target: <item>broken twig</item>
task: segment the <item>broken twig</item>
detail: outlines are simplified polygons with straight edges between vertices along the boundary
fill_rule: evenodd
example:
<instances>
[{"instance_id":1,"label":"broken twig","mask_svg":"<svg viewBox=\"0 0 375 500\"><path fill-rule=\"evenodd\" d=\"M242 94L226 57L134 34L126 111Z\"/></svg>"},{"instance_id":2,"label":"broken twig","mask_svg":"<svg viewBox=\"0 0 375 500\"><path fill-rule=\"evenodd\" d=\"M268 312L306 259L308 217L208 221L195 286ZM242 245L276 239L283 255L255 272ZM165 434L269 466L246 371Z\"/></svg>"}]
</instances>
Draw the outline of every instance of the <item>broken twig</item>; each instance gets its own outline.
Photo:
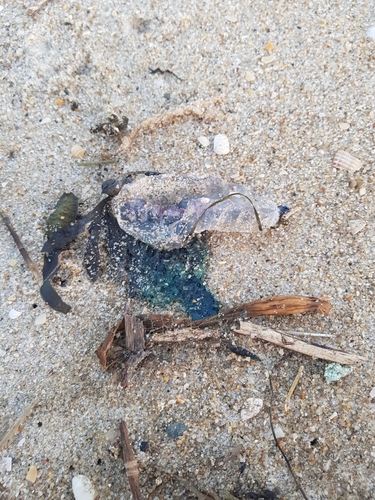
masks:
<instances>
[{"instance_id":1,"label":"broken twig","mask_svg":"<svg viewBox=\"0 0 375 500\"><path fill-rule=\"evenodd\" d=\"M124 328L124 318L122 318L109 332L104 340L95 352L97 356L102 367L106 370L108 369L107 358L107 352L110 348L114 340L116 333L120 330Z\"/></svg>"},{"instance_id":2,"label":"broken twig","mask_svg":"<svg viewBox=\"0 0 375 500\"><path fill-rule=\"evenodd\" d=\"M120 430L122 447L123 451L123 457L125 468L129 483L132 495L134 500L142 500L142 498L139 481L139 473L136 460L135 455L131 446L128 432L127 427L125 421L122 421L120 425Z\"/></svg>"},{"instance_id":3,"label":"broken twig","mask_svg":"<svg viewBox=\"0 0 375 500\"><path fill-rule=\"evenodd\" d=\"M122 382L122 387L127 387L131 379L133 374L140 363L147 357L151 354L151 353L152 352L143 350L136 354L133 354L126 360L124 374Z\"/></svg>"},{"instance_id":4,"label":"broken twig","mask_svg":"<svg viewBox=\"0 0 375 500\"><path fill-rule=\"evenodd\" d=\"M281 347L313 357L341 364L354 364L368 359L366 358L355 354L351 354L334 348L318 345L306 342L284 333L270 328L266 328L249 322L240 322L240 329L235 330L236 333L246 335L273 343Z\"/></svg>"},{"instance_id":5,"label":"broken twig","mask_svg":"<svg viewBox=\"0 0 375 500\"><path fill-rule=\"evenodd\" d=\"M38 396L24 411L21 415L16 421L9 429L3 438L1 439L0 444L0 450L3 449L18 431L18 429L20 426L29 415L37 404L38 404L39 400Z\"/></svg>"},{"instance_id":6,"label":"broken twig","mask_svg":"<svg viewBox=\"0 0 375 500\"><path fill-rule=\"evenodd\" d=\"M12 237L18 249L26 264L32 275L37 282L41 282L41 275L37 268L35 264L30 257L19 237L11 223L9 218L4 211L0 209L0 215L4 223Z\"/></svg>"}]
</instances>

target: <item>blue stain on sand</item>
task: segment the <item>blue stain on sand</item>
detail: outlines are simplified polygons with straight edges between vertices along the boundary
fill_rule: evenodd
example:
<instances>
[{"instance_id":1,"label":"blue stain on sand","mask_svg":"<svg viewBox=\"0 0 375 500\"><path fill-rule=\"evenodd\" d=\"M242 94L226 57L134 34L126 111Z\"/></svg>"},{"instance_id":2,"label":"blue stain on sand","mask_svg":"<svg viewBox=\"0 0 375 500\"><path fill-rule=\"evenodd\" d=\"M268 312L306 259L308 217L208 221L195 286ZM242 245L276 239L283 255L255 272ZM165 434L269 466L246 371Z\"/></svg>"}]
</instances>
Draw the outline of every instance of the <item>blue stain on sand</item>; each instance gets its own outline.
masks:
<instances>
[{"instance_id":1,"label":"blue stain on sand","mask_svg":"<svg viewBox=\"0 0 375 500\"><path fill-rule=\"evenodd\" d=\"M193 321L217 314L219 309L219 304L205 285L205 279L207 268L207 247L199 240L194 239L186 247L168 251L160 251L132 238L127 247L132 260L128 270L128 281L131 295L136 295L145 300L152 306L159 306L166 307L177 300Z\"/></svg>"},{"instance_id":2,"label":"blue stain on sand","mask_svg":"<svg viewBox=\"0 0 375 500\"><path fill-rule=\"evenodd\" d=\"M132 237L120 229L115 218L108 213L107 217L108 237L108 246L115 273L127 275L128 290L130 296L137 296L151 305L166 308L173 302L178 302L183 310L188 314L193 321L212 316L219 312L219 304L210 291L206 288L205 281L208 264L208 253L207 245L201 240L194 238L183 248L171 250L158 250Z\"/></svg>"}]
</instances>

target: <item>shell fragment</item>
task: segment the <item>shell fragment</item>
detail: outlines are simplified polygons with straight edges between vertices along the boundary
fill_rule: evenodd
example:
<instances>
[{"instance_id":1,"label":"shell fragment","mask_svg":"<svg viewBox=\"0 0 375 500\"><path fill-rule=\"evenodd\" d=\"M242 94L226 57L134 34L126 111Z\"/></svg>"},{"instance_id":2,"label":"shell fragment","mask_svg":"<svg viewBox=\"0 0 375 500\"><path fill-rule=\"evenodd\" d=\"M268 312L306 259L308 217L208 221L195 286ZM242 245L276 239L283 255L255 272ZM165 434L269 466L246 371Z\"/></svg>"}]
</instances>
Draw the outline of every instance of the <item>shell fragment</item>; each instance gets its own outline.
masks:
<instances>
[{"instance_id":1,"label":"shell fragment","mask_svg":"<svg viewBox=\"0 0 375 500\"><path fill-rule=\"evenodd\" d=\"M214 149L215 153L219 155L223 155L228 154L230 150L229 141L226 135L222 134L217 134L214 138Z\"/></svg>"},{"instance_id":2,"label":"shell fragment","mask_svg":"<svg viewBox=\"0 0 375 500\"><path fill-rule=\"evenodd\" d=\"M361 169L362 165L361 161L353 156L349 153L343 150L338 150L333 160L333 167L349 171L350 172L355 172Z\"/></svg>"}]
</instances>

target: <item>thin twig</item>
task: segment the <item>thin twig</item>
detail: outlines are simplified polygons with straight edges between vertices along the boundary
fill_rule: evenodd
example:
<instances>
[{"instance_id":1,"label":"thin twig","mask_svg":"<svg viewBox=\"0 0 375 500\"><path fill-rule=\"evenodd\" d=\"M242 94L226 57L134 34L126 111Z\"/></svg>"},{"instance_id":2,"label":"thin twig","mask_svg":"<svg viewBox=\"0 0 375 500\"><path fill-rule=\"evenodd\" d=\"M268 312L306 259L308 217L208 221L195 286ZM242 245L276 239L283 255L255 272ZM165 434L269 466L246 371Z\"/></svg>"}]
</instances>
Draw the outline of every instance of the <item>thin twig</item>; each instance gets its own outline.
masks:
<instances>
[{"instance_id":1,"label":"thin twig","mask_svg":"<svg viewBox=\"0 0 375 500\"><path fill-rule=\"evenodd\" d=\"M359 355L348 353L344 351L330 347L309 343L294 337L283 332L253 324L250 322L240 322L240 329L235 330L236 333L246 335L276 344L281 347L313 357L341 364L347 364L349 365L368 360L367 358Z\"/></svg>"},{"instance_id":2,"label":"thin twig","mask_svg":"<svg viewBox=\"0 0 375 500\"><path fill-rule=\"evenodd\" d=\"M304 499L304 500L308 500L306 495L303 490L292 469L291 465L288 459L280 445L277 439L273 425L272 416L273 397L274 397L272 380L271 378L271 374L268 374L269 378L270 392L271 396L270 397L269 414L270 422L271 429L274 440L277 447L283 456L290 471L298 489L301 493Z\"/></svg>"},{"instance_id":3,"label":"thin twig","mask_svg":"<svg viewBox=\"0 0 375 500\"><path fill-rule=\"evenodd\" d=\"M3 218L4 223L12 237L17 247L27 266L35 280L39 283L41 280L41 275L37 268L35 264L30 257L22 242L19 237L11 223L9 218L4 211L0 209L0 213L2 220Z\"/></svg>"},{"instance_id":4,"label":"thin twig","mask_svg":"<svg viewBox=\"0 0 375 500\"><path fill-rule=\"evenodd\" d=\"M118 160L104 160L100 161L91 161L79 162L78 161L77 166L91 166L102 165L113 164L117 163Z\"/></svg>"},{"instance_id":5,"label":"thin twig","mask_svg":"<svg viewBox=\"0 0 375 500\"><path fill-rule=\"evenodd\" d=\"M303 364L299 369L297 374L290 388L286 398L285 407L285 411L286 413L289 409L289 405L291 397L292 396L295 389L302 374L304 369Z\"/></svg>"},{"instance_id":6,"label":"thin twig","mask_svg":"<svg viewBox=\"0 0 375 500\"><path fill-rule=\"evenodd\" d=\"M44 7L50 0L42 0L39 4L29 9L30 10L26 13L30 16L32 16L34 15Z\"/></svg>"},{"instance_id":7,"label":"thin twig","mask_svg":"<svg viewBox=\"0 0 375 500\"><path fill-rule=\"evenodd\" d=\"M173 478L177 480L182 483L185 487L195 495L197 496L198 500L212 500L212 499L211 495L202 493L193 485L190 482L183 478L177 475L173 475Z\"/></svg>"},{"instance_id":8,"label":"thin twig","mask_svg":"<svg viewBox=\"0 0 375 500\"><path fill-rule=\"evenodd\" d=\"M139 473L135 456L131 445L127 428L125 421L122 421L120 425L120 430L123 453L123 457L125 468L133 498L135 500L142 500L142 498L139 481Z\"/></svg>"},{"instance_id":9,"label":"thin twig","mask_svg":"<svg viewBox=\"0 0 375 500\"><path fill-rule=\"evenodd\" d=\"M0 450L4 448L17 432L19 427L29 415L34 408L38 403L39 402L39 398L37 397L24 411L21 415L16 421L9 429L5 435L1 440L0 445Z\"/></svg>"}]
</instances>

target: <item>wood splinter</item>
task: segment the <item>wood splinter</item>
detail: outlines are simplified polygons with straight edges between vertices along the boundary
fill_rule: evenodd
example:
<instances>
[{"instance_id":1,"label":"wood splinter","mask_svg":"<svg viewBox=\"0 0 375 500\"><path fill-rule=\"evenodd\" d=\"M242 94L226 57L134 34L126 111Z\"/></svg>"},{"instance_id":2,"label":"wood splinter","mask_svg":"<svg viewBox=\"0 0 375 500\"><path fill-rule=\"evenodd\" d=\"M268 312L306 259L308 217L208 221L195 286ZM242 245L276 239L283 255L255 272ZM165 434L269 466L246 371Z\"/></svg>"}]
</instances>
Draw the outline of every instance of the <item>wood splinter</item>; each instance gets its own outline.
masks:
<instances>
[{"instance_id":1,"label":"wood splinter","mask_svg":"<svg viewBox=\"0 0 375 500\"><path fill-rule=\"evenodd\" d=\"M130 489L134 500L142 500L142 498L139 481L139 473L136 460L135 455L132 448L127 428L125 421L122 421L120 425L120 430L122 447L123 451L123 458L126 472L129 483Z\"/></svg>"},{"instance_id":2,"label":"wood splinter","mask_svg":"<svg viewBox=\"0 0 375 500\"><path fill-rule=\"evenodd\" d=\"M349 365L368 360L366 357L348 353L344 351L330 347L322 346L306 342L280 331L256 325L250 322L244 322L240 321L240 329L236 329L235 332L244 335L270 342L284 348L313 357L325 360L344 365Z\"/></svg>"}]
</instances>

